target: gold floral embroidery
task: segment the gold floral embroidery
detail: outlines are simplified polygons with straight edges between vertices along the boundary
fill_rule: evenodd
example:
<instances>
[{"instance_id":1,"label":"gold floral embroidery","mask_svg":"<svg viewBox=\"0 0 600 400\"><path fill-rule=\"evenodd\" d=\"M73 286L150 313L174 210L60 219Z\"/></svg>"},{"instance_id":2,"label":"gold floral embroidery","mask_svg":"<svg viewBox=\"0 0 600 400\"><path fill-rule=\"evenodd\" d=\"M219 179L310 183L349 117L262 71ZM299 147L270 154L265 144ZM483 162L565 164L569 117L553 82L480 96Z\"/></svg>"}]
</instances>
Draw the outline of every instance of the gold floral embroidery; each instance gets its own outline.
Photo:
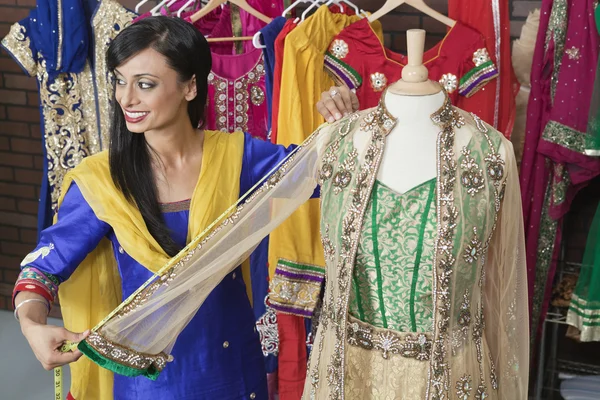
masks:
<instances>
[{"instance_id":1,"label":"gold floral embroidery","mask_svg":"<svg viewBox=\"0 0 600 400\"><path fill-rule=\"evenodd\" d=\"M448 93L453 93L458 87L458 79L456 75L449 73L447 74L443 74L439 81L440 83Z\"/></svg>"},{"instance_id":2,"label":"gold floral embroidery","mask_svg":"<svg viewBox=\"0 0 600 400\"><path fill-rule=\"evenodd\" d=\"M334 194L338 194L345 188L349 185L352 179L352 173L356 167L356 163L358 154L355 148L346 157L346 159L342 163L339 171L335 175L332 182Z\"/></svg>"},{"instance_id":3,"label":"gold floral embroidery","mask_svg":"<svg viewBox=\"0 0 600 400\"><path fill-rule=\"evenodd\" d=\"M347 338L349 345L358 346L368 350L380 351L383 358L387 360L394 353L406 358L412 358L421 361L429 361L432 342L430 338L424 333L402 334L402 335L390 330L377 328L352 318L351 322L348 326Z\"/></svg>"},{"instance_id":4,"label":"gold floral embroidery","mask_svg":"<svg viewBox=\"0 0 600 400\"><path fill-rule=\"evenodd\" d=\"M477 234L477 228L473 226L473 236L469 243L465 249L463 256L464 260L468 263L471 264L480 258L483 252L483 245Z\"/></svg>"},{"instance_id":5,"label":"gold floral embroidery","mask_svg":"<svg viewBox=\"0 0 600 400\"><path fill-rule=\"evenodd\" d=\"M124 29L131 24L136 15L123 7L119 2L112 0L107 1L103 0L100 4L93 21L95 38L95 63L94 67L95 73L93 78L97 81L98 110L98 114L100 133L101 137L100 150L108 149L111 122L110 109L109 105L113 94L112 74L108 70L106 59L106 53L109 46L113 39ZM97 105L91 104L94 108Z\"/></svg>"},{"instance_id":6,"label":"gold floral embroidery","mask_svg":"<svg viewBox=\"0 0 600 400\"><path fill-rule=\"evenodd\" d=\"M110 128L110 98L112 94L112 82L106 66L105 55L106 49L117 33L130 23L134 16L117 2L112 0L104 0L99 5L93 22L96 41L93 73L89 62L80 73L62 73L50 81L46 68L46 62L41 53L37 54L35 60L30 49L30 40L25 29L19 24L14 24L8 36L3 39L2 43L19 61L30 75L38 77L40 91L40 106L42 110L44 129L44 141L46 149L46 160L48 164L48 179L52 210L56 210L64 175L72 168L76 166L86 157L107 148Z\"/></svg>"},{"instance_id":7,"label":"gold floral embroidery","mask_svg":"<svg viewBox=\"0 0 600 400\"><path fill-rule=\"evenodd\" d=\"M473 197L485 187L483 176L483 172L471 155L471 151L465 147L462 151L464 158L461 163L461 168L463 171L461 175L461 183L466 188L468 193Z\"/></svg>"},{"instance_id":8,"label":"gold floral embroidery","mask_svg":"<svg viewBox=\"0 0 600 400\"><path fill-rule=\"evenodd\" d=\"M34 55L30 48L30 40L27 35L27 31L25 27L18 23L12 25L7 36L2 39L2 44L15 58L31 77L36 75L38 66L34 58Z\"/></svg>"},{"instance_id":9,"label":"gold floral embroidery","mask_svg":"<svg viewBox=\"0 0 600 400\"><path fill-rule=\"evenodd\" d=\"M349 48L347 43L343 40L341 39L337 39L332 42L332 43L330 47L330 51L335 57L339 59L343 59L347 56L349 52Z\"/></svg>"},{"instance_id":10,"label":"gold floral embroidery","mask_svg":"<svg viewBox=\"0 0 600 400\"><path fill-rule=\"evenodd\" d=\"M258 86L252 86L251 91L251 100L253 105L258 106L262 105L265 99L265 94L263 90Z\"/></svg>"},{"instance_id":11,"label":"gold floral embroidery","mask_svg":"<svg viewBox=\"0 0 600 400\"><path fill-rule=\"evenodd\" d=\"M375 92L380 92L384 90L387 86L387 80L386 76L382 73L378 72L376 72L370 75L371 86Z\"/></svg>"},{"instance_id":12,"label":"gold floral embroidery","mask_svg":"<svg viewBox=\"0 0 600 400\"><path fill-rule=\"evenodd\" d=\"M279 260L276 271L270 285L270 289L269 300L273 308L290 313L305 316L312 314L318 302L323 278L325 271L323 267L312 265L300 264L285 260Z\"/></svg>"},{"instance_id":13,"label":"gold floral embroidery","mask_svg":"<svg viewBox=\"0 0 600 400\"><path fill-rule=\"evenodd\" d=\"M212 72L208 75L208 83L214 87L215 91L213 100L215 105L216 117L216 128L224 132L248 131L248 122L249 100L256 106L264 103L264 93L260 87L250 85L256 85L265 74L263 60L263 56L261 55L253 68L245 75L239 78L234 81L230 81Z\"/></svg>"}]
</instances>

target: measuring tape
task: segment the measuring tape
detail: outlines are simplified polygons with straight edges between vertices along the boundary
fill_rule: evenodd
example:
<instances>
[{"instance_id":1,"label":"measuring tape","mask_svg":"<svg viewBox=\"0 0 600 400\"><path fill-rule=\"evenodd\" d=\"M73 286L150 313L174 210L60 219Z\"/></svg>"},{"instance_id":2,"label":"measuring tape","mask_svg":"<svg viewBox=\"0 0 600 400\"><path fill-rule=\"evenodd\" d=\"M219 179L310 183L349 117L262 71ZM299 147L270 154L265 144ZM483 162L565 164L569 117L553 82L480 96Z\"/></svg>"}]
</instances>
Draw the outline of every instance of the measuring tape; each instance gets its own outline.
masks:
<instances>
[{"instance_id":1,"label":"measuring tape","mask_svg":"<svg viewBox=\"0 0 600 400\"><path fill-rule=\"evenodd\" d=\"M62 367L58 367L54 369L54 380L55 396L55 400L63 400L62 387L62 380L63 374Z\"/></svg>"}]
</instances>

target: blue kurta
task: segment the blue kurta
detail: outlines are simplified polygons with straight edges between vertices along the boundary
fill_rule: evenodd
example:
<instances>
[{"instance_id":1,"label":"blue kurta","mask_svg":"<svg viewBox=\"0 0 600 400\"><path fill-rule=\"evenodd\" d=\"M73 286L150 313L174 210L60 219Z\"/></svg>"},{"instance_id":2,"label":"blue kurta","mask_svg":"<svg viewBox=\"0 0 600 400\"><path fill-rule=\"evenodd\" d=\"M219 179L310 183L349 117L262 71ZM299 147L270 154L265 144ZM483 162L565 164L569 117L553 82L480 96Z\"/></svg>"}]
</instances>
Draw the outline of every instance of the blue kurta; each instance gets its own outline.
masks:
<instances>
[{"instance_id":1,"label":"blue kurta","mask_svg":"<svg viewBox=\"0 0 600 400\"><path fill-rule=\"evenodd\" d=\"M197 400L256 399L267 399L267 386L265 364L255 326L255 319L239 267L217 286L178 338L172 352L175 361L168 364L155 382L143 377L132 378L114 374L114 400L125 399ZM59 211L58 223L43 231L36 250L52 243L55 250L43 258L39 258L28 265L58 277L60 281L67 280L86 256L105 236L111 240L122 283L122 294L125 299L150 278L153 274L123 251L111 226L98 219L74 182L67 192ZM246 133L240 181L240 194L247 192L264 176L276 166L294 147L284 148L265 141L254 139ZM189 213L189 209L163 213L166 224L172 231L172 237L180 245L185 246L188 229Z\"/></svg>"}]
</instances>

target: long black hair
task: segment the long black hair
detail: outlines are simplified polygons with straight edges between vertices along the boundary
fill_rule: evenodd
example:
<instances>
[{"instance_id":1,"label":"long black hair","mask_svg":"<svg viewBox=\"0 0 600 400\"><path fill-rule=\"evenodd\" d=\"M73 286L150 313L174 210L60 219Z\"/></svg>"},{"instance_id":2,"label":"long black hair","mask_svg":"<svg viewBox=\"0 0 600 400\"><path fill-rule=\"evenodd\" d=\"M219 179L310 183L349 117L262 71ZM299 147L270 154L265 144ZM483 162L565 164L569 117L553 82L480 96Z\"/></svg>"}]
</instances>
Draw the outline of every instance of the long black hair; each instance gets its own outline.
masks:
<instances>
[{"instance_id":1,"label":"long black hair","mask_svg":"<svg viewBox=\"0 0 600 400\"><path fill-rule=\"evenodd\" d=\"M208 44L203 35L190 24L178 18L157 16L144 19L124 29L112 42L107 51L107 66L111 73L122 64L143 50L151 48L164 56L169 66L176 71L180 82L188 82L194 75L196 78L197 95L188 105L188 113L192 127L202 127L205 119L205 109L208 91L207 79L212 66L211 54ZM135 202L141 213L149 231L169 256L175 256L181 248L172 238L163 218L159 204L153 171L151 167L151 150L143 134L129 132L123 113L113 94L112 105L112 122L109 149L109 163L112 180L129 201Z\"/></svg>"}]
</instances>

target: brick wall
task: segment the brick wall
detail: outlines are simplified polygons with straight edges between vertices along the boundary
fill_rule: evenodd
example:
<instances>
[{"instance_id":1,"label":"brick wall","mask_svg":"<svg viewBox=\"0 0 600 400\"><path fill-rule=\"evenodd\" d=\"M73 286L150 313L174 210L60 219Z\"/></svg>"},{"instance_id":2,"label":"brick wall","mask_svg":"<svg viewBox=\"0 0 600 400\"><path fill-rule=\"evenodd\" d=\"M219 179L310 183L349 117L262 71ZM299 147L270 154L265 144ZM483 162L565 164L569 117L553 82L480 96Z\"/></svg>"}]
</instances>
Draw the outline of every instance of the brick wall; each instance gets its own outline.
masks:
<instances>
[{"instance_id":1,"label":"brick wall","mask_svg":"<svg viewBox=\"0 0 600 400\"><path fill-rule=\"evenodd\" d=\"M40 133L37 86L35 78L26 77L19 66L3 51L0 55L0 309L11 309L10 299L12 287L17 277L20 260L35 246L36 236L36 217L43 163L41 139ZM426 47L432 47L444 34L445 28L442 24L418 13L413 13L409 7L402 8L382 18L386 46L396 51L404 51L406 47L405 29L423 27L428 31ZM35 6L35 0L0 0L0 37L4 37L13 23L27 16L30 9ZM513 36L517 36L528 11L538 5L539 1L512 0L511 11L513 18L511 29ZM356 4L367 10L375 10L383 4L383 0L355 0ZM447 13L447 1L431 0L427 3L441 12ZM125 0L124 4L132 9L135 5L136 1Z\"/></svg>"}]
</instances>

